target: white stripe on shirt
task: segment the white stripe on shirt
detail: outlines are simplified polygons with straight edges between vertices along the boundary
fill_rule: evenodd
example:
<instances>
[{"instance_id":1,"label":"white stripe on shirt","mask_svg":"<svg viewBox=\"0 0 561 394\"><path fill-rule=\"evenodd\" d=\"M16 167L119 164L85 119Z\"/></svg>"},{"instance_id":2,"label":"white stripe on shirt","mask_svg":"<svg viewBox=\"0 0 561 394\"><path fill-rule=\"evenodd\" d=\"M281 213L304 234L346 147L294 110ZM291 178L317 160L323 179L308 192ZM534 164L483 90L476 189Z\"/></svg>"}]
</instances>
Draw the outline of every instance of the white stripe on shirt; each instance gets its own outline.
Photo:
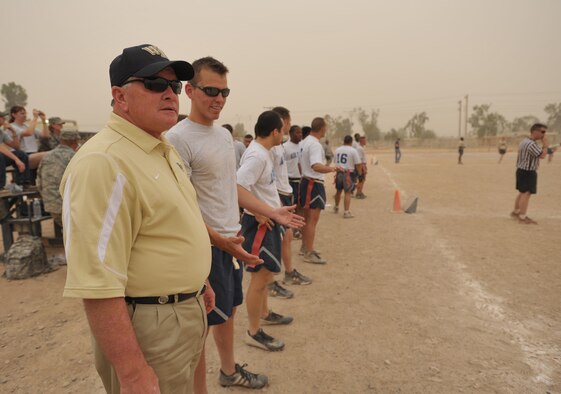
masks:
<instances>
[{"instance_id":1,"label":"white stripe on shirt","mask_svg":"<svg viewBox=\"0 0 561 394\"><path fill-rule=\"evenodd\" d=\"M102 226L98 243L98 255L100 262L107 270L124 279L127 279L126 275L118 272L104 264L104 260L106 255L107 247L119 208L123 199L123 193L126 182L125 176L121 173L117 173L117 177L114 185Z\"/></svg>"}]
</instances>

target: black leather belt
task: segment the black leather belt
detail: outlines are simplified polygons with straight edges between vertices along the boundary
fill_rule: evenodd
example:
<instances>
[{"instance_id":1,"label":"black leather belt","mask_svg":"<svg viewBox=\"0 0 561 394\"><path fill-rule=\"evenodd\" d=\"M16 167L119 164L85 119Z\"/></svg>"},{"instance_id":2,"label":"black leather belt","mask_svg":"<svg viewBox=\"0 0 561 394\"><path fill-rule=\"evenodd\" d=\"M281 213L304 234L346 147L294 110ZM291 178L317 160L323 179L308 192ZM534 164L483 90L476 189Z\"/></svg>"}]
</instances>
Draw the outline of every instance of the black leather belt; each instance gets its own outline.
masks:
<instances>
[{"instance_id":1,"label":"black leather belt","mask_svg":"<svg viewBox=\"0 0 561 394\"><path fill-rule=\"evenodd\" d=\"M200 291L189 293L181 293L175 294L156 297L125 297L125 302L129 304L170 304L184 301L204 293L206 289L206 284Z\"/></svg>"}]
</instances>

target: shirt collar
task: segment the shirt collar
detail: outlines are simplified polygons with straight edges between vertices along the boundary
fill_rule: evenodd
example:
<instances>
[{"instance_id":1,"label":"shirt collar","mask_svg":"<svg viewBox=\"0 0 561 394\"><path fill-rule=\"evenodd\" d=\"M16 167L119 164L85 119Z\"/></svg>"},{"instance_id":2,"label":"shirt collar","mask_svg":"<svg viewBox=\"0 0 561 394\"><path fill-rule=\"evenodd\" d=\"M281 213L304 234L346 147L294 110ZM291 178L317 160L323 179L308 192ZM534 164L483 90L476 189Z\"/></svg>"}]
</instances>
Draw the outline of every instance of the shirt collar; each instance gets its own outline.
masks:
<instances>
[{"instance_id":1,"label":"shirt collar","mask_svg":"<svg viewBox=\"0 0 561 394\"><path fill-rule=\"evenodd\" d=\"M162 139L158 139L121 117L115 113L111 113L110 118L107 126L136 145L148 154L161 144L165 151L169 149L167 141L162 136Z\"/></svg>"}]
</instances>

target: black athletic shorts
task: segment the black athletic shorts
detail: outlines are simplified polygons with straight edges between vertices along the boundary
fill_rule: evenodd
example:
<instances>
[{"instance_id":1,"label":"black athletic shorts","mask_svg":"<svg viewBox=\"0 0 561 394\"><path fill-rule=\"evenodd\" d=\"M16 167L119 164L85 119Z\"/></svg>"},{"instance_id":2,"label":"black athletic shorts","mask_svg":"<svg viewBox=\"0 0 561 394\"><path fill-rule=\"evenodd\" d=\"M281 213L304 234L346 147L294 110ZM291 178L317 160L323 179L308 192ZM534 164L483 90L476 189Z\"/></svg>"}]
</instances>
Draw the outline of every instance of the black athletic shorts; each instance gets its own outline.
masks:
<instances>
[{"instance_id":1,"label":"black athletic shorts","mask_svg":"<svg viewBox=\"0 0 561 394\"><path fill-rule=\"evenodd\" d=\"M282 226L276 223L270 231L265 225L260 225L257 221L254 216L248 214L244 214L241 221L241 234L245 239L242 246L247 252L260 257L265 263L254 266L245 264L246 271L251 272L256 272L263 268L271 272L276 273L281 272L281 246L283 230Z\"/></svg>"},{"instance_id":2,"label":"black athletic shorts","mask_svg":"<svg viewBox=\"0 0 561 394\"><path fill-rule=\"evenodd\" d=\"M335 184L336 190L343 190L346 192L351 192L354 188L356 180L356 176L354 172L348 171L340 172L340 171L336 173Z\"/></svg>"},{"instance_id":3,"label":"black athletic shorts","mask_svg":"<svg viewBox=\"0 0 561 394\"><path fill-rule=\"evenodd\" d=\"M530 171L521 169L517 169L516 174L516 188L519 192L524 193L528 192L532 194L537 194L537 171Z\"/></svg>"},{"instance_id":4,"label":"black athletic shorts","mask_svg":"<svg viewBox=\"0 0 561 394\"><path fill-rule=\"evenodd\" d=\"M293 200L295 204L298 204L299 202L299 191L301 178L289 178L289 183L291 186L293 190Z\"/></svg>"},{"instance_id":5,"label":"black athletic shorts","mask_svg":"<svg viewBox=\"0 0 561 394\"><path fill-rule=\"evenodd\" d=\"M309 178L302 178L300 185L299 205L303 208L308 209L325 209L326 197L323 181L316 180Z\"/></svg>"},{"instance_id":6,"label":"black athletic shorts","mask_svg":"<svg viewBox=\"0 0 561 394\"><path fill-rule=\"evenodd\" d=\"M208 279L215 293L215 307L207 316L209 325L215 325L224 323L232 314L233 308L243 303L243 290L242 286L243 272L243 268L235 269L233 262L233 257L229 254L213 246L212 247L212 261L211 270Z\"/></svg>"},{"instance_id":7,"label":"black athletic shorts","mask_svg":"<svg viewBox=\"0 0 561 394\"><path fill-rule=\"evenodd\" d=\"M279 192L279 196L282 206L290 206L294 205L293 195L291 194L286 194Z\"/></svg>"}]
</instances>

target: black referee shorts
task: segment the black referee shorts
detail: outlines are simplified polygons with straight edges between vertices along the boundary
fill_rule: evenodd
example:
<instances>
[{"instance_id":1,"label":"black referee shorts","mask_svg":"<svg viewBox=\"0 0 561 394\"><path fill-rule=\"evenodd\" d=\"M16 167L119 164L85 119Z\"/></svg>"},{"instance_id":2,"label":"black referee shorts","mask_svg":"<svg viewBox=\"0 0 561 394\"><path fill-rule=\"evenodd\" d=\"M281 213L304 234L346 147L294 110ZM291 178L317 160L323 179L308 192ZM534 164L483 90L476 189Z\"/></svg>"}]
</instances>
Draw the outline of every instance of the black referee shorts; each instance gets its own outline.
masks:
<instances>
[{"instance_id":1,"label":"black referee shorts","mask_svg":"<svg viewBox=\"0 0 561 394\"><path fill-rule=\"evenodd\" d=\"M537 172L529 170L517 169L516 174L516 188L519 192L524 193L528 192L532 194L537 194Z\"/></svg>"}]
</instances>

